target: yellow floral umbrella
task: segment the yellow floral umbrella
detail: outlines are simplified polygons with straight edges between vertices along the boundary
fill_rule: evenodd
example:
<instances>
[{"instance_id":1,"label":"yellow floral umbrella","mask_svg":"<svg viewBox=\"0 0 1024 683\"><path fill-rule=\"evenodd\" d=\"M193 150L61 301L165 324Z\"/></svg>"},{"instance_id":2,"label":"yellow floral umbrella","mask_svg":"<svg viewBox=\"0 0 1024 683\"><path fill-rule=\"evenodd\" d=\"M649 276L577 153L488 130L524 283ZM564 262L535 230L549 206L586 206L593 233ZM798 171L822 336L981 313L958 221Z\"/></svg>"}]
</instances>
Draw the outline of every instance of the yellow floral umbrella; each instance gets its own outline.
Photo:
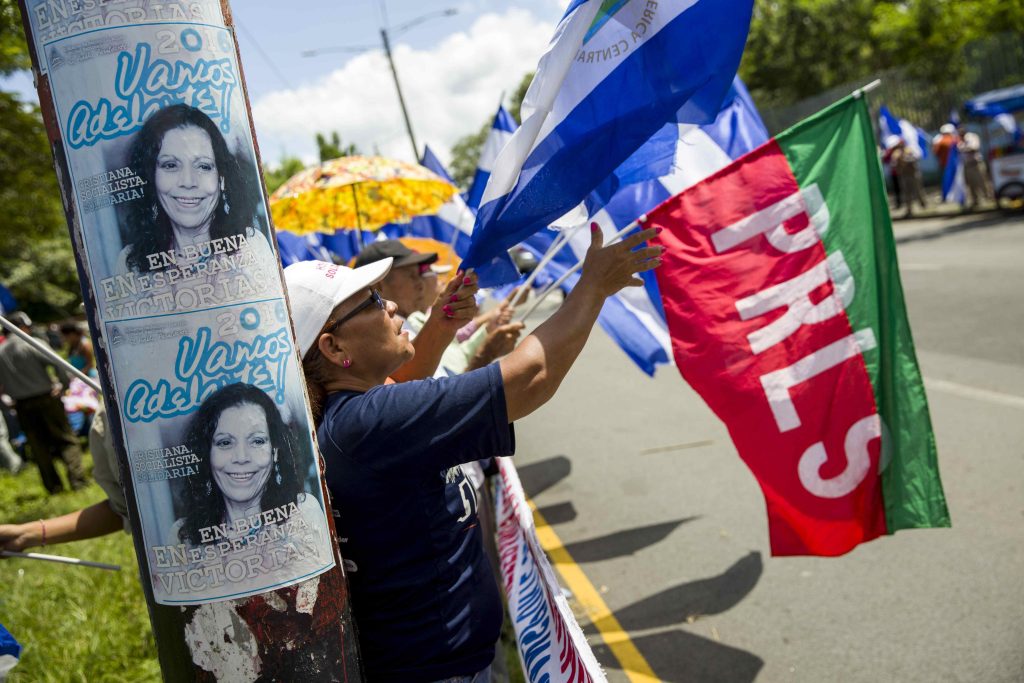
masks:
<instances>
[{"instance_id":1,"label":"yellow floral umbrella","mask_svg":"<svg viewBox=\"0 0 1024 683\"><path fill-rule=\"evenodd\" d=\"M389 223L408 223L414 216L434 214L457 191L455 186L422 166L380 157L349 156L331 160L298 173L277 189L269 199L275 228L301 235L317 232L332 233L339 229L376 230Z\"/></svg>"}]
</instances>

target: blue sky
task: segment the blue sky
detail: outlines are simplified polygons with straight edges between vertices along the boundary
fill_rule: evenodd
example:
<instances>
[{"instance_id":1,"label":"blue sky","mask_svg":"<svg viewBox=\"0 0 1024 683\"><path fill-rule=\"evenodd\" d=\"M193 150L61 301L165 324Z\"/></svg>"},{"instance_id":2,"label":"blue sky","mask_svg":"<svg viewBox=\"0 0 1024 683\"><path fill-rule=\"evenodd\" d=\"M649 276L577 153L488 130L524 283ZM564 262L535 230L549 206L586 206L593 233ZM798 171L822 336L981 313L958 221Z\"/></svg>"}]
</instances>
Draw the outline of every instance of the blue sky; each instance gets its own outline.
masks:
<instances>
[{"instance_id":1,"label":"blue sky","mask_svg":"<svg viewBox=\"0 0 1024 683\"><path fill-rule=\"evenodd\" d=\"M315 132L337 130L345 142L354 142L365 151L411 160L412 154L388 68L380 49L379 29L385 19L392 28L425 14L456 8L456 15L431 19L392 38L392 48L418 142L428 144L446 162L453 142L463 135L475 131L495 110L501 91L515 88L523 74L535 67L566 4L565 0L453 0L449 1L383 0L236 0L231 4L263 162L272 164L287 154L315 161ZM369 51L357 54L332 53L314 57L301 57L302 50L332 46L371 46ZM18 76L3 84L35 97L30 77Z\"/></svg>"}]
</instances>

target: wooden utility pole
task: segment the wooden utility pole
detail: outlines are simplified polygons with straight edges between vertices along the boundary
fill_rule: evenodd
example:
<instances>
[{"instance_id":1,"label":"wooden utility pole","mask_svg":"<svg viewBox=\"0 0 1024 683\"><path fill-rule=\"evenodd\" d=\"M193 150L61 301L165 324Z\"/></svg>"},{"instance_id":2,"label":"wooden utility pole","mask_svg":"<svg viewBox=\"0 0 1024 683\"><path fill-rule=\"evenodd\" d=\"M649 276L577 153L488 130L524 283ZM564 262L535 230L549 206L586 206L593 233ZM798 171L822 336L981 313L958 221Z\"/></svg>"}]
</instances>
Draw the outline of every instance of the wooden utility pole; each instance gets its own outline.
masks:
<instances>
[{"instance_id":1,"label":"wooden utility pole","mask_svg":"<svg viewBox=\"0 0 1024 683\"><path fill-rule=\"evenodd\" d=\"M362 681L348 593L283 284L228 0L133 0L121 3L19 0L41 107L59 181L129 513L142 582L165 681ZM212 404L222 388L240 384L263 397L232 405L236 409L259 407L269 433L247 443L268 453L266 463L225 474L214 461L209 437L194 437L205 414L210 432L227 430ZM248 494L259 502L238 517L228 511ZM270 490L282 492L269 509Z\"/></svg>"}]
</instances>

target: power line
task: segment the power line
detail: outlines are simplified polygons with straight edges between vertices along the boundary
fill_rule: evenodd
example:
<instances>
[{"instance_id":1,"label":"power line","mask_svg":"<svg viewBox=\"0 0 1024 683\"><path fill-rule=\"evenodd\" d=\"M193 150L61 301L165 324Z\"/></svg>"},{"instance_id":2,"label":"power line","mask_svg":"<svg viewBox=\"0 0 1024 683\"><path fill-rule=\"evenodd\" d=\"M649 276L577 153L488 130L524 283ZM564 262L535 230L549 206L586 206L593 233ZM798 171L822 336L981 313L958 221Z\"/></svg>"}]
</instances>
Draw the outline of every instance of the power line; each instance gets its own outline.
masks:
<instances>
[{"instance_id":1,"label":"power line","mask_svg":"<svg viewBox=\"0 0 1024 683\"><path fill-rule=\"evenodd\" d=\"M245 34L248 41L254 46L256 50L286 88L290 90L295 89L292 85L269 56L263 49L259 42L255 38L249 30L235 16L235 25Z\"/></svg>"}]
</instances>

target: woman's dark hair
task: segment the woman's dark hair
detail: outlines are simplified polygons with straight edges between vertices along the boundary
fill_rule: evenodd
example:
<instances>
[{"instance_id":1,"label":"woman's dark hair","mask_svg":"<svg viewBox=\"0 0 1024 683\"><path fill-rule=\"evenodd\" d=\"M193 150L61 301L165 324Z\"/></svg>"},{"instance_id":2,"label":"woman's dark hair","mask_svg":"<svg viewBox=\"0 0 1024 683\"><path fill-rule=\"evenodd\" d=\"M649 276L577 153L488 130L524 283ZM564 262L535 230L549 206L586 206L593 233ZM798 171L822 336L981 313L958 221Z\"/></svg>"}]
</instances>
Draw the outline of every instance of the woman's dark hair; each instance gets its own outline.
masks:
<instances>
[{"instance_id":1,"label":"woman's dark hair","mask_svg":"<svg viewBox=\"0 0 1024 683\"><path fill-rule=\"evenodd\" d=\"M249 404L262 408L267 421L271 446L277 450L277 459L260 499L261 512L295 502L299 493L303 491L303 479L308 466L304 458L298 457L302 449L295 448L291 432L284 422L276 405L265 392L250 384L236 383L218 389L204 401L191 420L186 438L187 445L198 458L198 473L187 477L184 499L186 509L185 522L180 532L180 540L197 546L201 544L200 529L225 522L226 506L223 495L213 479L210 462L211 445L221 414L228 408ZM279 472L280 483L276 480Z\"/></svg>"},{"instance_id":2,"label":"woman's dark hair","mask_svg":"<svg viewBox=\"0 0 1024 683\"><path fill-rule=\"evenodd\" d=\"M224 180L224 188L215 208L210 230L210 239L244 234L247 228L255 226L256 192L246 187L243 163L228 149L226 141L217 126L206 114L195 108L182 104L177 104L159 110L148 119L137 134L131 147L129 165L146 184L140 187L143 197L130 203L127 212L127 243L132 246L127 261L129 268L144 273L151 269L146 255L170 250L172 237L170 220L160 204L155 185L156 162L166 133L171 130L193 126L205 131L210 138L219 175Z\"/></svg>"}]
</instances>

